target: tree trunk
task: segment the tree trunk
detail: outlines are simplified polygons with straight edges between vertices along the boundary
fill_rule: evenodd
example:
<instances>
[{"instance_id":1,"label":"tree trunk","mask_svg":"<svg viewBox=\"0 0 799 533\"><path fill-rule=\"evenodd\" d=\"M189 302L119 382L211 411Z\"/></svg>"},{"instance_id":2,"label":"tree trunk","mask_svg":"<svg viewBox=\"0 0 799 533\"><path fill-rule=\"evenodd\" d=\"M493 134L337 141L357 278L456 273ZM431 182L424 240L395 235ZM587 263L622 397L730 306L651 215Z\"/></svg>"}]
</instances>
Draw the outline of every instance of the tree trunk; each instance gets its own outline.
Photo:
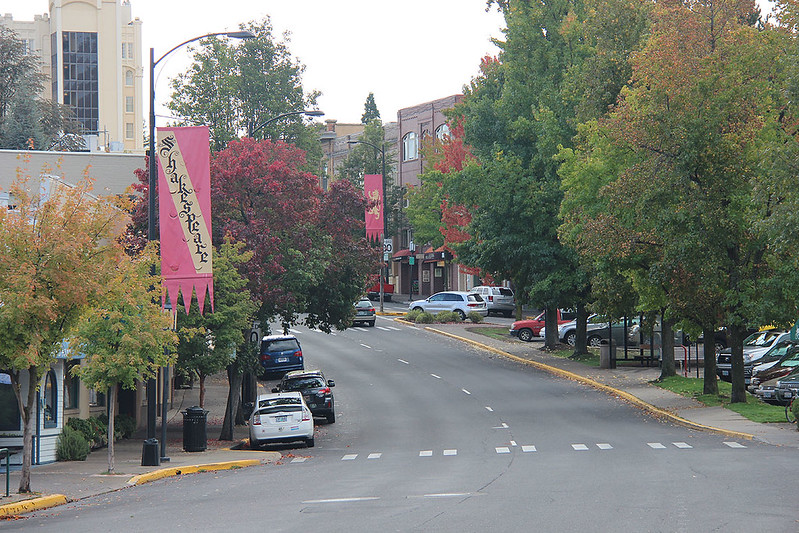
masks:
<instances>
[{"instance_id":1,"label":"tree trunk","mask_svg":"<svg viewBox=\"0 0 799 533\"><path fill-rule=\"evenodd\" d=\"M731 374L732 386L731 399L731 403L746 403L746 391L744 377L743 348L743 342L745 330L740 326L732 326L728 328L729 341L731 352L731 361L732 365Z\"/></svg>"},{"instance_id":2,"label":"tree trunk","mask_svg":"<svg viewBox=\"0 0 799 533\"><path fill-rule=\"evenodd\" d=\"M580 355L588 353L587 344L587 330L586 332L588 313L584 304L578 304L577 309L575 339L575 346L574 355Z\"/></svg>"},{"instance_id":3,"label":"tree trunk","mask_svg":"<svg viewBox=\"0 0 799 533\"><path fill-rule=\"evenodd\" d=\"M243 375L239 370L237 365L231 364L227 369L229 384L228 396L223 425L219 440L228 441L232 441L233 439L235 416L239 406L240 391Z\"/></svg>"},{"instance_id":4,"label":"tree trunk","mask_svg":"<svg viewBox=\"0 0 799 533\"><path fill-rule=\"evenodd\" d=\"M672 318L666 319L663 312L661 318L661 374L659 380L676 375L676 369L674 357L674 340L673 325L676 321Z\"/></svg>"},{"instance_id":5,"label":"tree trunk","mask_svg":"<svg viewBox=\"0 0 799 533\"><path fill-rule=\"evenodd\" d=\"M117 385L115 384L109 387L107 400L108 402L108 428L107 432L108 446L108 474L115 474L115 451L114 446L115 424L115 406Z\"/></svg>"},{"instance_id":6,"label":"tree trunk","mask_svg":"<svg viewBox=\"0 0 799 533\"><path fill-rule=\"evenodd\" d=\"M14 373L10 374L17 383L12 383L18 402L22 407L20 411L23 419L23 459L21 471L20 481L18 493L31 493L30 479L33 449L32 442L36 417L36 410L38 407L36 400L36 394L41 376L40 370L36 367L32 367L28 369L29 378L27 396L27 403L22 401L22 394L19 382L18 383L19 373Z\"/></svg>"},{"instance_id":7,"label":"tree trunk","mask_svg":"<svg viewBox=\"0 0 799 533\"><path fill-rule=\"evenodd\" d=\"M204 408L205 392L205 382L206 376L203 372L198 372L199 380L199 407Z\"/></svg>"},{"instance_id":8,"label":"tree trunk","mask_svg":"<svg viewBox=\"0 0 799 533\"><path fill-rule=\"evenodd\" d=\"M716 373L715 333L715 329L711 326L706 326L703 330L704 364L703 362L704 371L703 394L718 395L718 385Z\"/></svg>"},{"instance_id":9,"label":"tree trunk","mask_svg":"<svg viewBox=\"0 0 799 533\"><path fill-rule=\"evenodd\" d=\"M545 348L551 350L556 348L559 343L558 333L557 308L550 306L546 306L545 311Z\"/></svg>"}]
</instances>

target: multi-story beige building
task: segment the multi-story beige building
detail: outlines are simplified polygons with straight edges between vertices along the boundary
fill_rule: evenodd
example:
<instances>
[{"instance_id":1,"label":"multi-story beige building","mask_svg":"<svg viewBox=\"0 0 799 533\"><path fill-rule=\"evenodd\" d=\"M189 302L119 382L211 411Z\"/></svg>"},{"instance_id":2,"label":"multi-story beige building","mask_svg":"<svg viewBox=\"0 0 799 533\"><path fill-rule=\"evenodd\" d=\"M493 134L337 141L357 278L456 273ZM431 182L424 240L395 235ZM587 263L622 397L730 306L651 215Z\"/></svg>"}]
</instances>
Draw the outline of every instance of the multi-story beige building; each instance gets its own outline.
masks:
<instances>
[{"instance_id":1,"label":"multi-story beige building","mask_svg":"<svg viewBox=\"0 0 799 533\"><path fill-rule=\"evenodd\" d=\"M42 72L47 80L44 96L72 107L92 150L143 152L143 117L141 20L132 18L130 3L126 0L49 0L49 13L35 16L33 21L15 21L10 13L0 17L0 24L13 30L25 41L28 52L41 58Z\"/></svg>"}]
</instances>

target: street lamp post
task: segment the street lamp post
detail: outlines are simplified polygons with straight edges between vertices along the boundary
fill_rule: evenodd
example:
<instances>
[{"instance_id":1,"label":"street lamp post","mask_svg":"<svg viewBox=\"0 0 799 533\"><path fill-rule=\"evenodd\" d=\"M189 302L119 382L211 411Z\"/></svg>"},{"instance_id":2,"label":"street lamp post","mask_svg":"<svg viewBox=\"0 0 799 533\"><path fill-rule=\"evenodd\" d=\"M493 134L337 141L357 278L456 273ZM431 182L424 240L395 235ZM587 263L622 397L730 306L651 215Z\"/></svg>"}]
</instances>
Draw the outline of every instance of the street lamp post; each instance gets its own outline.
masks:
<instances>
[{"instance_id":1,"label":"street lamp post","mask_svg":"<svg viewBox=\"0 0 799 533\"><path fill-rule=\"evenodd\" d=\"M381 154L382 162L382 204L381 208L383 213L383 232L382 239L385 239L387 234L386 227L387 219L385 209L386 201L385 197L386 187L386 169L385 146L379 147L376 145L366 141L360 140L349 140L347 144L364 144L372 147ZM383 259L383 248L381 245L381 262L379 286L379 291L380 313L384 312L384 268L382 264Z\"/></svg>"},{"instance_id":2,"label":"street lamp post","mask_svg":"<svg viewBox=\"0 0 799 533\"><path fill-rule=\"evenodd\" d=\"M269 124L287 116L298 115L311 116L309 117L323 116L324 112L320 110L303 110L301 111L295 111L283 113L274 117L255 127L254 128L250 122L248 129L248 137L252 137L257 132Z\"/></svg>"},{"instance_id":3,"label":"street lamp post","mask_svg":"<svg viewBox=\"0 0 799 533\"><path fill-rule=\"evenodd\" d=\"M149 83L149 98L150 102L149 124L148 195L148 242L158 239L155 220L156 186L157 176L155 150L155 82L154 78L155 66L175 50L187 44L209 37L223 35L231 38L250 39L256 36L250 31L235 31L233 32L219 32L206 34L189 39L175 46L155 61L154 48L150 48ZM142 466L155 466L159 464L157 455L153 458L151 453L148 453L148 442L157 441L155 437L156 431L157 386L155 378L148 378L146 387L147 407L147 435L142 456Z\"/></svg>"}]
</instances>

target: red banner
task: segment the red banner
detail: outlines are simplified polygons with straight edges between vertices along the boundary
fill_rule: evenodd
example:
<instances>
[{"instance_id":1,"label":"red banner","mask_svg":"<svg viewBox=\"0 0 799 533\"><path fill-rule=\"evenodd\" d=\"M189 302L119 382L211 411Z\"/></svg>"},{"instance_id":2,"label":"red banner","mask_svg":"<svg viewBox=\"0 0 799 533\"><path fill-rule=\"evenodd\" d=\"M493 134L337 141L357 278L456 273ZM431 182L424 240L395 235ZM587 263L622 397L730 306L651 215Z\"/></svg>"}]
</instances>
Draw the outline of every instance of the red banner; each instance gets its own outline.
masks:
<instances>
[{"instance_id":1,"label":"red banner","mask_svg":"<svg viewBox=\"0 0 799 533\"><path fill-rule=\"evenodd\" d=\"M365 195L368 203L365 211L366 234L367 239L372 240L380 240L383 233L384 226L383 211L383 192L382 175L373 174L364 176L364 185Z\"/></svg>"},{"instance_id":2,"label":"red banner","mask_svg":"<svg viewBox=\"0 0 799 533\"><path fill-rule=\"evenodd\" d=\"M199 309L202 314L207 291L213 311L212 243L211 236L210 167L209 129L204 127L158 128L156 152L158 164L159 224L162 274L166 291L162 298L162 305L169 298L173 310L177 309L178 294L182 292L185 309L189 312L193 290L197 294Z\"/></svg>"}]
</instances>

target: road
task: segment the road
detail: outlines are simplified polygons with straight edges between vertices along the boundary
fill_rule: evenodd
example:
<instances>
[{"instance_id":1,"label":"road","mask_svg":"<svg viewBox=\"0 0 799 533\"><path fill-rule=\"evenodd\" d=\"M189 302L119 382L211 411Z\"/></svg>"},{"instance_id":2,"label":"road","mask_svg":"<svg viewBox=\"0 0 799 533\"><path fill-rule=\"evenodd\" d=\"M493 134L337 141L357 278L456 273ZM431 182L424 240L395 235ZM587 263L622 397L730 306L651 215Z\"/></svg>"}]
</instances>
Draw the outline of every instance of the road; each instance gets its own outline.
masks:
<instances>
[{"instance_id":1,"label":"road","mask_svg":"<svg viewBox=\"0 0 799 533\"><path fill-rule=\"evenodd\" d=\"M380 317L375 328L355 328L332 335L297 327L308 367L319 367L336 383L337 423L329 425L319 420L315 448L278 448L285 454L281 464L173 478L33 514L23 521L4 524L4 528L49 531L207 530L220 527L275 531L666 531L797 531L794 475L797 451L691 430L660 421L604 393L543 373L434 334Z\"/></svg>"}]
</instances>

